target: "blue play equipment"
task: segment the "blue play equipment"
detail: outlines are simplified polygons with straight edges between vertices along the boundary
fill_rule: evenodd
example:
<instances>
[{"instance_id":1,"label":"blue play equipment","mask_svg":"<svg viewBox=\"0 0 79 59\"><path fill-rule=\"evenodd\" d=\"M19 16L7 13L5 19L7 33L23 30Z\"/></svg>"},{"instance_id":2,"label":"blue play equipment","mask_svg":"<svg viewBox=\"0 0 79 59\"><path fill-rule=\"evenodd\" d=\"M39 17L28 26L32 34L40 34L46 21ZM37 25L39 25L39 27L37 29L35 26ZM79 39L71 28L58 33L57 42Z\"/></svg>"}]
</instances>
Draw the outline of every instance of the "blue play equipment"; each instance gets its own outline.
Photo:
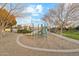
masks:
<instances>
[{"instance_id":1,"label":"blue play equipment","mask_svg":"<svg viewBox=\"0 0 79 59\"><path fill-rule=\"evenodd\" d=\"M41 23L37 22L39 21L34 21L34 24L32 21L33 31L35 32L34 35L36 37L42 37L47 38L47 32L48 34L47 28L47 24L45 22ZM33 30L36 28L37 28L37 30ZM35 23L36 23L36 24L35 25Z\"/></svg>"}]
</instances>

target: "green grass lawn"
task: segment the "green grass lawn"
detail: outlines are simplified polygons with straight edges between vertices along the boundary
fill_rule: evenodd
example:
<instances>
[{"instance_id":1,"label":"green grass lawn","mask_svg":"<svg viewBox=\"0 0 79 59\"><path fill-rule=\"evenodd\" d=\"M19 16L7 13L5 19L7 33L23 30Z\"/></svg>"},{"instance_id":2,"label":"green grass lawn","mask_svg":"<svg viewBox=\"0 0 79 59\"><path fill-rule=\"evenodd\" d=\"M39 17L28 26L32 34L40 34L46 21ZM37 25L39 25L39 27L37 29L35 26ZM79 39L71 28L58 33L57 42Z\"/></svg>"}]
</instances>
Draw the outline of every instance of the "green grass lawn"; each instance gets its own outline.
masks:
<instances>
[{"instance_id":1,"label":"green grass lawn","mask_svg":"<svg viewBox=\"0 0 79 59\"><path fill-rule=\"evenodd\" d=\"M72 38L78 40L79 40L79 32L73 31L66 31L68 32L63 32L63 35L67 37Z\"/></svg>"}]
</instances>

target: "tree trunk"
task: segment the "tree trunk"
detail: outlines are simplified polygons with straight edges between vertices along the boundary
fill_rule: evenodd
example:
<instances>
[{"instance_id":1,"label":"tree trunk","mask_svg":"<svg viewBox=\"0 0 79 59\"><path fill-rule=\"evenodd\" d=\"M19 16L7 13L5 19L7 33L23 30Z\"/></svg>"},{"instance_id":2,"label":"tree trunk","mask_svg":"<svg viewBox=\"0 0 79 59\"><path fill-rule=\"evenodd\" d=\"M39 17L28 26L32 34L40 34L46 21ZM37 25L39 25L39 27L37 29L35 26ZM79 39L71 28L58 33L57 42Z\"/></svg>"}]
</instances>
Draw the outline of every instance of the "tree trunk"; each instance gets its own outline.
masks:
<instances>
[{"instance_id":1,"label":"tree trunk","mask_svg":"<svg viewBox=\"0 0 79 59\"><path fill-rule=\"evenodd\" d=\"M0 27L0 39L2 39L2 27Z\"/></svg>"},{"instance_id":2,"label":"tree trunk","mask_svg":"<svg viewBox=\"0 0 79 59\"><path fill-rule=\"evenodd\" d=\"M63 31L63 24L61 24L60 34L62 35Z\"/></svg>"},{"instance_id":3,"label":"tree trunk","mask_svg":"<svg viewBox=\"0 0 79 59\"><path fill-rule=\"evenodd\" d=\"M0 27L0 39L2 39L5 34L4 29L3 27Z\"/></svg>"}]
</instances>

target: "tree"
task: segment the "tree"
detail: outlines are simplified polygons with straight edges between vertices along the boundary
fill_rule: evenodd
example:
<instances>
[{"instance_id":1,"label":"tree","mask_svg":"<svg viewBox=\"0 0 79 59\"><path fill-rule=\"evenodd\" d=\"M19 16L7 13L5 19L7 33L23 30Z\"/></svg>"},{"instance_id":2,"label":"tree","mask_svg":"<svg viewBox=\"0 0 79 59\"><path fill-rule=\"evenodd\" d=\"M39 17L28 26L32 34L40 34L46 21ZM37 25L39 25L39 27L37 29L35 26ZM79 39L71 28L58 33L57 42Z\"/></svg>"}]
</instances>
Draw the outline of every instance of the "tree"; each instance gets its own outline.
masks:
<instances>
[{"instance_id":1,"label":"tree","mask_svg":"<svg viewBox=\"0 0 79 59\"><path fill-rule=\"evenodd\" d=\"M9 27L11 28L13 25L16 25L16 18L18 17L22 17L22 18L27 16L24 15L26 14L21 12L24 10L24 5L19 3L20 4L14 3L16 4L12 4L8 3L10 4L4 3L0 3L0 26L1 38L2 40L2 36L6 34L2 31L6 28Z\"/></svg>"},{"instance_id":2,"label":"tree","mask_svg":"<svg viewBox=\"0 0 79 59\"><path fill-rule=\"evenodd\" d=\"M60 32L62 34L63 31L63 28L65 28L65 27L69 21L75 21L79 19L78 15L79 16L79 4L76 4L74 3L74 4L64 4L64 3L63 4L59 4L58 8L55 8L55 9L50 9L47 14L49 17L51 17L52 19L48 19L48 20L52 20L49 23L51 23L51 22L53 20L54 21L54 24L56 27L59 27L61 31ZM47 20L46 22L48 22ZM45 19L44 19L45 20ZM53 23L53 22L52 23Z\"/></svg>"},{"instance_id":3,"label":"tree","mask_svg":"<svg viewBox=\"0 0 79 59\"><path fill-rule=\"evenodd\" d=\"M0 4L1 5L0 12L0 27L2 30L6 28L7 27L11 27L16 24L16 18L19 17L24 17L23 12L22 14L23 9L24 9L22 4L8 4L4 3L6 4Z\"/></svg>"}]
</instances>

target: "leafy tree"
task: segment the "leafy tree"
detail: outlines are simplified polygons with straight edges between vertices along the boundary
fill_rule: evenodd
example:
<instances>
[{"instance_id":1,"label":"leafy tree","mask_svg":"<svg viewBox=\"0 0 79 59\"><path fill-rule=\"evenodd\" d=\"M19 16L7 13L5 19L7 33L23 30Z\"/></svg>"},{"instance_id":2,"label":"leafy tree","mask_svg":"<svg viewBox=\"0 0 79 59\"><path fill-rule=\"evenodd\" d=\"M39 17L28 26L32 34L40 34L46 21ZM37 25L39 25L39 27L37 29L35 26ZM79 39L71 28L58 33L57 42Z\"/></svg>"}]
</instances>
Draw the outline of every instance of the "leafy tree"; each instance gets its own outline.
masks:
<instances>
[{"instance_id":1,"label":"leafy tree","mask_svg":"<svg viewBox=\"0 0 79 59\"><path fill-rule=\"evenodd\" d=\"M11 27L16 24L16 18L19 17L25 17L25 14L21 12L25 9L24 8L23 9L24 5L19 3L18 5L18 3L12 4L8 3L10 4L5 3L1 3L0 6L0 26L1 30L5 29L7 27Z\"/></svg>"},{"instance_id":2,"label":"leafy tree","mask_svg":"<svg viewBox=\"0 0 79 59\"><path fill-rule=\"evenodd\" d=\"M2 30L6 28L6 27L10 27L16 24L16 17L12 15L8 15L9 13L8 12L6 9L0 9L0 29L2 29ZM7 18L6 15L7 15L9 16Z\"/></svg>"}]
</instances>

